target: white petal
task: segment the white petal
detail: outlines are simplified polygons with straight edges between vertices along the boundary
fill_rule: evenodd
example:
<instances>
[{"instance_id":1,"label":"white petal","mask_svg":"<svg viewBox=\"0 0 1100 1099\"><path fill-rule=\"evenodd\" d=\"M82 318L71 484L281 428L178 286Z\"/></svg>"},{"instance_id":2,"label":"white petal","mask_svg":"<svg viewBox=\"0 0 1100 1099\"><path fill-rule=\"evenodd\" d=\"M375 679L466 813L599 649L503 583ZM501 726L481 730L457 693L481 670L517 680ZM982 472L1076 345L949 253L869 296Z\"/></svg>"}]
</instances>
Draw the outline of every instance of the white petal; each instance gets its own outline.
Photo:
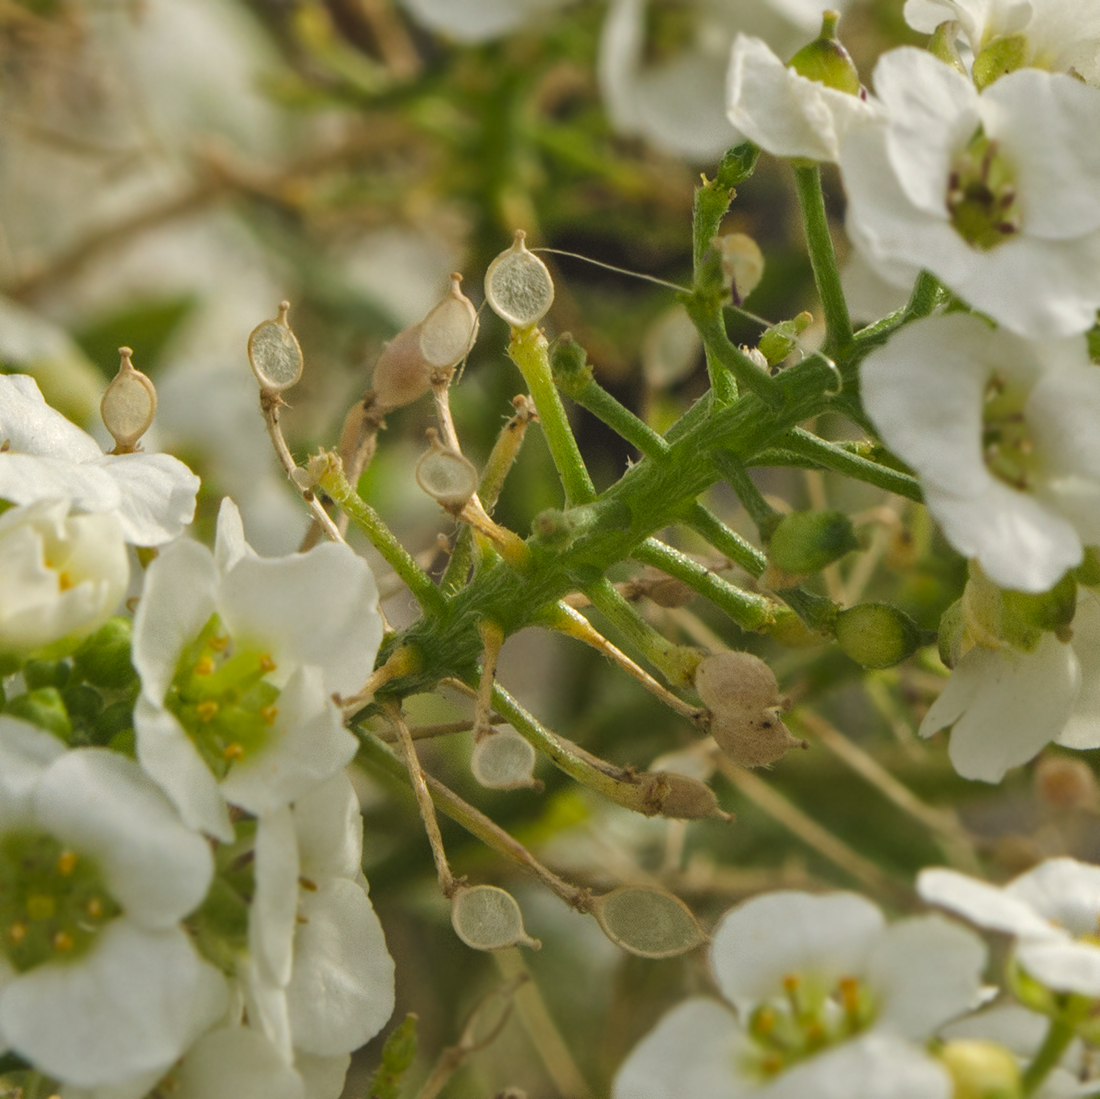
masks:
<instances>
[{"instance_id":1,"label":"white petal","mask_svg":"<svg viewBox=\"0 0 1100 1099\"><path fill-rule=\"evenodd\" d=\"M347 1074L351 1059L349 1053L330 1057L323 1057L296 1051L295 1066L305 1085L306 1091L306 1099L339 1099L343 1095Z\"/></svg>"},{"instance_id":2,"label":"white petal","mask_svg":"<svg viewBox=\"0 0 1100 1099\"><path fill-rule=\"evenodd\" d=\"M299 924L296 935L294 969L287 995L294 1044L299 1050L322 1055L342 1054L358 1048L381 1030L394 1009L394 966L386 948L383 930L363 888L348 879L332 879L314 892L303 892L300 913L306 922Z\"/></svg>"},{"instance_id":3,"label":"white petal","mask_svg":"<svg viewBox=\"0 0 1100 1099\"><path fill-rule=\"evenodd\" d=\"M1004 890L1009 896L1032 907L1039 915L1075 936L1095 935L1100 921L1100 867L1068 858L1047 859L1034 869L1014 879Z\"/></svg>"},{"instance_id":4,"label":"white petal","mask_svg":"<svg viewBox=\"0 0 1100 1099\"><path fill-rule=\"evenodd\" d=\"M325 543L307 553L274 558L245 557L222 579L218 604L230 633L237 638L251 639L268 646L277 665L284 667L283 678L299 664L313 664L324 669L326 691L350 694L361 688L372 669L382 633L377 590L369 565L345 545ZM271 679L278 682L278 668Z\"/></svg>"},{"instance_id":5,"label":"white petal","mask_svg":"<svg viewBox=\"0 0 1100 1099\"><path fill-rule=\"evenodd\" d=\"M258 556L246 541L240 512L233 500L227 496L222 499L218 515L215 548L215 562L219 574L224 575L243 558Z\"/></svg>"},{"instance_id":6,"label":"white petal","mask_svg":"<svg viewBox=\"0 0 1100 1099\"><path fill-rule=\"evenodd\" d=\"M201 903L213 875L213 858L206 839L184 826L171 804L134 762L106 749L88 748L71 751L52 764L35 791L36 818L40 825L77 851L91 854L99 864L110 894L121 904L128 917L146 928L170 927Z\"/></svg>"},{"instance_id":7,"label":"white petal","mask_svg":"<svg viewBox=\"0 0 1100 1099\"><path fill-rule=\"evenodd\" d=\"M405 7L425 25L464 43L484 42L507 34L540 15L563 5L571 0L401 0Z\"/></svg>"},{"instance_id":8,"label":"white petal","mask_svg":"<svg viewBox=\"0 0 1100 1099\"><path fill-rule=\"evenodd\" d=\"M981 976L986 964L987 951L980 939L971 932L935 915L902 920L888 927L873 949L868 966L868 982L881 998L875 1026L902 1037L917 1040L929 1037L938 1026L974 1008L980 1002L983 988Z\"/></svg>"},{"instance_id":9,"label":"white petal","mask_svg":"<svg viewBox=\"0 0 1100 1099\"><path fill-rule=\"evenodd\" d=\"M1029 974L1052 990L1060 992L1075 992L1092 998L1100 997L1100 948L1088 943L1069 940L1022 940L1017 945L1017 959Z\"/></svg>"},{"instance_id":10,"label":"white petal","mask_svg":"<svg viewBox=\"0 0 1100 1099\"><path fill-rule=\"evenodd\" d=\"M1037 913L1031 905L1010 895L1004 890L982 881L945 868L932 868L921 871L917 879L917 891L926 902L944 907L985 928L1021 936L1064 939L1065 935Z\"/></svg>"},{"instance_id":11,"label":"white petal","mask_svg":"<svg viewBox=\"0 0 1100 1099\"><path fill-rule=\"evenodd\" d=\"M295 800L294 819L301 862L301 874L314 881L333 876L355 878L362 870L363 823L357 796L346 772L341 771Z\"/></svg>"},{"instance_id":12,"label":"white petal","mask_svg":"<svg viewBox=\"0 0 1100 1099\"><path fill-rule=\"evenodd\" d=\"M102 456L102 451L93 438L46 404L36 382L28 374L0 375L0 443L9 442L8 454L19 453L60 459L70 462L84 462Z\"/></svg>"},{"instance_id":13,"label":"white petal","mask_svg":"<svg viewBox=\"0 0 1100 1099\"><path fill-rule=\"evenodd\" d=\"M173 1099L305 1099L306 1095L302 1080L260 1032L244 1027L214 1029L199 1040L171 1075L174 1086L170 1089Z\"/></svg>"},{"instance_id":14,"label":"white petal","mask_svg":"<svg viewBox=\"0 0 1100 1099\"><path fill-rule=\"evenodd\" d=\"M294 1057L286 991L262 974L255 960L250 958L245 964L238 966L238 975L249 1024L262 1032L277 1051L285 1064L292 1065Z\"/></svg>"},{"instance_id":15,"label":"white petal","mask_svg":"<svg viewBox=\"0 0 1100 1099\"><path fill-rule=\"evenodd\" d=\"M32 811L32 801L35 788L50 765L66 752L66 746L58 738L37 727L8 715L0 715L0 821L25 820Z\"/></svg>"},{"instance_id":16,"label":"white petal","mask_svg":"<svg viewBox=\"0 0 1100 1099\"><path fill-rule=\"evenodd\" d=\"M1084 338L1062 340L1056 368L1047 371L1040 377L1028 398L1026 415L1037 449L1044 457L1044 470L1048 476L1079 476L1100 480L1100 444L1094 427L1100 420L1100 374L1089 360ZM1044 347L1044 356L1050 352Z\"/></svg>"},{"instance_id":17,"label":"white petal","mask_svg":"<svg viewBox=\"0 0 1100 1099\"><path fill-rule=\"evenodd\" d=\"M181 541L164 550L150 565L145 574L143 594L134 617L132 659L142 681L143 693L156 703L162 702L174 676L182 649L195 639L216 609L215 598L216 573L212 555L204 546L188 541Z\"/></svg>"},{"instance_id":18,"label":"white petal","mask_svg":"<svg viewBox=\"0 0 1100 1099\"><path fill-rule=\"evenodd\" d=\"M118 487L120 499L118 514L127 541L140 546L158 546L177 538L193 518L197 493L200 485L199 478L186 466L172 455L136 453L127 455L104 455L95 463L104 470Z\"/></svg>"},{"instance_id":19,"label":"white petal","mask_svg":"<svg viewBox=\"0 0 1100 1099\"><path fill-rule=\"evenodd\" d=\"M681 1004L666 1015L632 1052L620 1069L613 1084L612 1099L734 1099L756 1090L752 1083L735 1075L737 1060L746 1052L747 1042L731 1013L717 1002L704 999L692 999Z\"/></svg>"},{"instance_id":20,"label":"white petal","mask_svg":"<svg viewBox=\"0 0 1100 1099\"><path fill-rule=\"evenodd\" d=\"M141 766L164 791L175 805L186 825L227 843L233 841L234 833L225 800L214 777L175 716L142 695L138 699L134 712L137 757Z\"/></svg>"},{"instance_id":21,"label":"white petal","mask_svg":"<svg viewBox=\"0 0 1100 1099\"><path fill-rule=\"evenodd\" d=\"M62 458L42 457L16 452L0 453L0 498L24 505L45 499L69 498L76 508L90 512L117 512L121 506L120 488L104 469L89 463L79 463Z\"/></svg>"},{"instance_id":22,"label":"white petal","mask_svg":"<svg viewBox=\"0 0 1100 1099\"><path fill-rule=\"evenodd\" d=\"M852 893L835 893L821 896L789 891L778 891L745 902L728 912L715 930L710 959L721 992L744 1016L761 1000L780 993L784 976L796 974L806 979L819 978L830 990L841 976L860 976L865 972L868 955L886 923L876 905Z\"/></svg>"},{"instance_id":23,"label":"white petal","mask_svg":"<svg viewBox=\"0 0 1100 1099\"><path fill-rule=\"evenodd\" d=\"M299 889L299 860L291 809L284 807L260 817L257 826L255 850L255 891L249 918L249 945L252 956L266 978L283 988L290 978Z\"/></svg>"},{"instance_id":24,"label":"white petal","mask_svg":"<svg viewBox=\"0 0 1100 1099\"><path fill-rule=\"evenodd\" d=\"M1080 685L1080 672L1072 647L1059 642L1052 634L1045 634L1035 651L1026 654L1010 648L992 651L976 647L963 656L944 689L921 722L920 735L927 736L954 722L948 753L954 766L962 777L997 783L1008 769L1028 761L1060 733L1072 712Z\"/></svg>"},{"instance_id":25,"label":"white petal","mask_svg":"<svg viewBox=\"0 0 1100 1099\"><path fill-rule=\"evenodd\" d=\"M219 973L198 957L182 930L144 931L123 917L106 926L92 951L78 962L64 965L42 965L19 976L4 988L0 1001L0 1027L14 1049L42 1071L65 1082L87 1087L116 1082L173 1063L192 1038L196 1013L208 1015L220 996L224 1008L224 981Z\"/></svg>"},{"instance_id":26,"label":"white petal","mask_svg":"<svg viewBox=\"0 0 1100 1099\"><path fill-rule=\"evenodd\" d=\"M280 694L277 704L278 714L270 733L270 742L252 755L232 766L219 788L229 802L257 815L264 815L298 798L345 767L355 755L357 744L355 737L344 728L342 714L328 696L321 669L314 667L297 668Z\"/></svg>"},{"instance_id":27,"label":"white petal","mask_svg":"<svg viewBox=\"0 0 1100 1099\"><path fill-rule=\"evenodd\" d=\"M950 1099L954 1087L945 1068L922 1050L897 1039L871 1033L857 1040L849 1042L796 1065L753 1094L762 1099L844 1099Z\"/></svg>"},{"instance_id":28,"label":"white petal","mask_svg":"<svg viewBox=\"0 0 1100 1099\"><path fill-rule=\"evenodd\" d=\"M1073 635L1071 643L1080 666L1082 684L1073 710L1063 730L1055 739L1057 743L1069 748L1086 749L1100 747L1100 600L1094 591L1081 588L1078 595L1078 608L1072 624Z\"/></svg>"}]
</instances>

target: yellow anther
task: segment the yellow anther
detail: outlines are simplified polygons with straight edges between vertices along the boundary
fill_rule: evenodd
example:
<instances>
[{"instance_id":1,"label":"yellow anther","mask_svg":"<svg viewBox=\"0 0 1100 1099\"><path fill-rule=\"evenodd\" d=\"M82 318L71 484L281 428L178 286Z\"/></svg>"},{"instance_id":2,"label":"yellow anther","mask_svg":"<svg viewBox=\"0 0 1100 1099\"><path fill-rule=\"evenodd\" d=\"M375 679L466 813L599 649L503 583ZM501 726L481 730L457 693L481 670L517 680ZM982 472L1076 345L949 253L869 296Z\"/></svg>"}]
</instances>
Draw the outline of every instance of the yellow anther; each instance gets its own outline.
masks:
<instances>
[{"instance_id":1,"label":"yellow anther","mask_svg":"<svg viewBox=\"0 0 1100 1099\"><path fill-rule=\"evenodd\" d=\"M245 751L243 747L240 743L234 742L227 745L223 750L223 756L226 760L235 762L245 759Z\"/></svg>"},{"instance_id":2,"label":"yellow anther","mask_svg":"<svg viewBox=\"0 0 1100 1099\"><path fill-rule=\"evenodd\" d=\"M314 892L318 890L317 884L311 880L303 876L298 879L300 887L305 890L310 892Z\"/></svg>"},{"instance_id":3,"label":"yellow anther","mask_svg":"<svg viewBox=\"0 0 1100 1099\"><path fill-rule=\"evenodd\" d=\"M70 575L66 572L59 572L58 577L59 591L69 591L74 585Z\"/></svg>"},{"instance_id":4,"label":"yellow anther","mask_svg":"<svg viewBox=\"0 0 1100 1099\"><path fill-rule=\"evenodd\" d=\"M72 935L65 931L57 931L53 937L52 944L55 950L59 952L70 952L75 946L75 941Z\"/></svg>"},{"instance_id":5,"label":"yellow anther","mask_svg":"<svg viewBox=\"0 0 1100 1099\"><path fill-rule=\"evenodd\" d=\"M103 905L99 898L92 897L86 904L86 911L89 917L93 919L97 919L101 917L103 913Z\"/></svg>"},{"instance_id":6,"label":"yellow anther","mask_svg":"<svg viewBox=\"0 0 1100 1099\"><path fill-rule=\"evenodd\" d=\"M210 638L207 643L210 649L216 652L222 652L227 648L229 640L228 636L216 636Z\"/></svg>"},{"instance_id":7,"label":"yellow anther","mask_svg":"<svg viewBox=\"0 0 1100 1099\"><path fill-rule=\"evenodd\" d=\"M203 722L209 722L215 717L219 709L218 703L213 700L205 700L196 707L197 714Z\"/></svg>"},{"instance_id":8,"label":"yellow anther","mask_svg":"<svg viewBox=\"0 0 1100 1099\"><path fill-rule=\"evenodd\" d=\"M769 1076L774 1075L781 1071L783 1067L783 1059L774 1053L763 1058L760 1063L762 1073Z\"/></svg>"},{"instance_id":9,"label":"yellow anther","mask_svg":"<svg viewBox=\"0 0 1100 1099\"><path fill-rule=\"evenodd\" d=\"M753 1030L761 1036L765 1036L771 1033L774 1029L776 1022L776 1017L774 1012L769 1008L763 1008L757 1012L753 1021Z\"/></svg>"},{"instance_id":10,"label":"yellow anther","mask_svg":"<svg viewBox=\"0 0 1100 1099\"><path fill-rule=\"evenodd\" d=\"M26 924L16 922L9 926L6 933L9 941L14 945L18 945L25 939L27 932Z\"/></svg>"},{"instance_id":11,"label":"yellow anther","mask_svg":"<svg viewBox=\"0 0 1100 1099\"><path fill-rule=\"evenodd\" d=\"M264 653L259 659L259 664L260 670L266 674L275 670L277 666L275 662L268 653Z\"/></svg>"},{"instance_id":12,"label":"yellow anther","mask_svg":"<svg viewBox=\"0 0 1100 1099\"><path fill-rule=\"evenodd\" d=\"M278 714L278 707L274 705L268 705L260 709L259 713L264 722L269 726L274 724Z\"/></svg>"},{"instance_id":13,"label":"yellow anther","mask_svg":"<svg viewBox=\"0 0 1100 1099\"><path fill-rule=\"evenodd\" d=\"M194 667L194 674L198 676L205 676L212 675L215 670L214 662L210 656L204 656L197 661Z\"/></svg>"},{"instance_id":14,"label":"yellow anther","mask_svg":"<svg viewBox=\"0 0 1100 1099\"><path fill-rule=\"evenodd\" d=\"M59 857L57 863L57 872L63 876L68 876L72 874L77 862L77 855L71 851L64 851Z\"/></svg>"},{"instance_id":15,"label":"yellow anther","mask_svg":"<svg viewBox=\"0 0 1100 1099\"><path fill-rule=\"evenodd\" d=\"M796 974L789 974L783 977L783 988L788 993L793 993L797 991L801 984L801 978Z\"/></svg>"},{"instance_id":16,"label":"yellow anther","mask_svg":"<svg viewBox=\"0 0 1100 1099\"><path fill-rule=\"evenodd\" d=\"M858 979L850 977L843 977L838 982L841 1004L847 1012L855 1012L859 1006L859 993L860 987Z\"/></svg>"},{"instance_id":17,"label":"yellow anther","mask_svg":"<svg viewBox=\"0 0 1100 1099\"><path fill-rule=\"evenodd\" d=\"M28 897L26 904L27 916L32 920L38 921L52 918L56 912L56 901L54 897L43 894L33 894Z\"/></svg>"}]
</instances>

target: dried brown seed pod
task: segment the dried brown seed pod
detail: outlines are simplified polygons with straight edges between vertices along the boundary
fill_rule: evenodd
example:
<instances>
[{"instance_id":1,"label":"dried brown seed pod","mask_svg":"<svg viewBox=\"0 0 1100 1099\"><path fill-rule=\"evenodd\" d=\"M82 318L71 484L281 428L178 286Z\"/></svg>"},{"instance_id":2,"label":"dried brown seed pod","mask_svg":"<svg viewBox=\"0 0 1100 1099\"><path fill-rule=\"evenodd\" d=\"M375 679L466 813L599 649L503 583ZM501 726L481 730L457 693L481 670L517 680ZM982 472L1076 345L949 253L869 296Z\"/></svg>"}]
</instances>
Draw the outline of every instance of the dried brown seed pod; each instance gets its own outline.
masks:
<instances>
[{"instance_id":1,"label":"dried brown seed pod","mask_svg":"<svg viewBox=\"0 0 1100 1099\"><path fill-rule=\"evenodd\" d=\"M372 385L378 402L382 409L387 411L408 405L427 392L430 387L431 368L422 355L420 347L421 322L403 330L384 346L373 373Z\"/></svg>"}]
</instances>

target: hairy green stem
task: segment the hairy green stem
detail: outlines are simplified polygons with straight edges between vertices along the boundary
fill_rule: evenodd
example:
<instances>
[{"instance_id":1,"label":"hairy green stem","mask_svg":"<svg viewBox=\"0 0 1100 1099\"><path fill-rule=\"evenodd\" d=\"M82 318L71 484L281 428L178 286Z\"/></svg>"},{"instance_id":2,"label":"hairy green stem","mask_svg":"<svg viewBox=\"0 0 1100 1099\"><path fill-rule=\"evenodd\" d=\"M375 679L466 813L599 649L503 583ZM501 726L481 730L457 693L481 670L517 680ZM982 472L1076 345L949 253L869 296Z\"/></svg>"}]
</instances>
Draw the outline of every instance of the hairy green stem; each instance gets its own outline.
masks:
<instances>
[{"instance_id":1,"label":"hairy green stem","mask_svg":"<svg viewBox=\"0 0 1100 1099\"><path fill-rule=\"evenodd\" d=\"M685 511L684 518L688 525L717 550L754 577L762 575L767 566L767 558L761 551L724 524L704 506L696 501Z\"/></svg>"},{"instance_id":2,"label":"hairy green stem","mask_svg":"<svg viewBox=\"0 0 1100 1099\"><path fill-rule=\"evenodd\" d=\"M767 501L749 475L743 462L727 451L717 451L714 456L715 464L742 504L756 525L762 539L767 542L782 517Z\"/></svg>"},{"instance_id":3,"label":"hairy green stem","mask_svg":"<svg viewBox=\"0 0 1100 1099\"><path fill-rule=\"evenodd\" d=\"M856 480L871 484L916 502L923 502L923 494L916 478L879 464L835 445L801 428L796 428L778 441L778 445L791 453L809 460L819 466L845 475Z\"/></svg>"}]
</instances>

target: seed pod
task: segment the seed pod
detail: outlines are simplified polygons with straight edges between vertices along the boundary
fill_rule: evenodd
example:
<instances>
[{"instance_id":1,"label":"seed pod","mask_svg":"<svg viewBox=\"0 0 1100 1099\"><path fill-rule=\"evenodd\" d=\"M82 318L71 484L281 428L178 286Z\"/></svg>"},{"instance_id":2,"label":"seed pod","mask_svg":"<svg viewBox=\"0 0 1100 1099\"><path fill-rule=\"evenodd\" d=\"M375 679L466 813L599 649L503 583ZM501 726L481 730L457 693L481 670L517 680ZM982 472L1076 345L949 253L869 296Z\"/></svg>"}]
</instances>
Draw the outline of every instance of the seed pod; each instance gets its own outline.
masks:
<instances>
[{"instance_id":1,"label":"seed pod","mask_svg":"<svg viewBox=\"0 0 1100 1099\"><path fill-rule=\"evenodd\" d=\"M910 656L920 644L921 634L918 625L901 610L888 604L864 603L840 612L835 619L835 634L837 642L843 652L865 668L889 668Z\"/></svg>"},{"instance_id":2,"label":"seed pod","mask_svg":"<svg viewBox=\"0 0 1100 1099\"><path fill-rule=\"evenodd\" d=\"M283 301L279 306L277 319L262 322L250 334L247 347L250 364L263 392L270 394L279 393L297 383L302 373L304 363L300 346L288 323L289 302Z\"/></svg>"},{"instance_id":3,"label":"seed pod","mask_svg":"<svg viewBox=\"0 0 1100 1099\"><path fill-rule=\"evenodd\" d=\"M478 475L474 466L461 454L441 444L435 431L430 429L428 433L432 446L419 460L415 473L417 482L423 490L449 511L458 512L478 490Z\"/></svg>"},{"instance_id":4,"label":"seed pod","mask_svg":"<svg viewBox=\"0 0 1100 1099\"><path fill-rule=\"evenodd\" d=\"M856 96L860 95L860 81L858 72L851 57L835 35L840 13L828 9L823 14L821 31L819 37L798 51L788 62L788 66L804 77L821 83L830 88Z\"/></svg>"},{"instance_id":5,"label":"seed pod","mask_svg":"<svg viewBox=\"0 0 1100 1099\"><path fill-rule=\"evenodd\" d=\"M493 310L514 329L528 328L538 323L551 307L554 297L554 286L549 272L544 263L525 247L525 231L517 229L512 247L496 257L487 270L485 278L486 299Z\"/></svg>"},{"instance_id":6,"label":"seed pod","mask_svg":"<svg viewBox=\"0 0 1100 1099\"><path fill-rule=\"evenodd\" d=\"M1033 776L1034 787L1037 797L1048 806L1063 810L1087 808L1097 805L1097 780L1091 768L1082 760L1059 755L1044 755L1037 763Z\"/></svg>"},{"instance_id":7,"label":"seed pod","mask_svg":"<svg viewBox=\"0 0 1100 1099\"><path fill-rule=\"evenodd\" d=\"M157 397L154 385L148 377L134 368L131 361L132 350L123 346L119 351L121 358L119 370L103 395L100 407L101 419L116 443L114 454L133 453L138 441L152 423L157 409Z\"/></svg>"},{"instance_id":8,"label":"seed pod","mask_svg":"<svg viewBox=\"0 0 1100 1099\"><path fill-rule=\"evenodd\" d=\"M760 710L771 708L780 708L784 705L774 673L764 661L747 652L720 652L704 659L695 672L695 687L704 703L713 710L726 709L732 706Z\"/></svg>"},{"instance_id":9,"label":"seed pod","mask_svg":"<svg viewBox=\"0 0 1100 1099\"><path fill-rule=\"evenodd\" d=\"M647 784L647 803L651 803L655 814L671 819L694 820L718 819L730 822L734 817L722 810L712 789L705 783L687 775L671 771L659 771L637 775L638 781Z\"/></svg>"},{"instance_id":10,"label":"seed pod","mask_svg":"<svg viewBox=\"0 0 1100 1099\"><path fill-rule=\"evenodd\" d=\"M432 309L420 326L419 349L421 355L429 367L438 369L454 367L468 354L476 338L478 327L477 312L473 304L461 291L462 276L456 273L451 275L451 287L444 299Z\"/></svg>"},{"instance_id":11,"label":"seed pod","mask_svg":"<svg viewBox=\"0 0 1100 1099\"><path fill-rule=\"evenodd\" d=\"M630 953L647 958L666 958L686 953L705 942L706 938L691 912L681 900L666 891L648 887L626 886L594 899L592 912L600 927L611 941Z\"/></svg>"},{"instance_id":12,"label":"seed pod","mask_svg":"<svg viewBox=\"0 0 1100 1099\"><path fill-rule=\"evenodd\" d=\"M537 756L532 745L509 725L481 737L475 744L471 757L471 770L476 780L484 787L494 789L514 789L532 786L538 784L532 775Z\"/></svg>"},{"instance_id":13,"label":"seed pod","mask_svg":"<svg viewBox=\"0 0 1100 1099\"><path fill-rule=\"evenodd\" d=\"M379 404L386 412L412 403L430 389L430 376L431 368L422 355L420 347L421 322L406 328L385 345L374 369L372 386Z\"/></svg>"},{"instance_id":14,"label":"seed pod","mask_svg":"<svg viewBox=\"0 0 1100 1099\"><path fill-rule=\"evenodd\" d=\"M736 304L741 304L762 280L765 264L763 254L754 239L744 233L729 233L712 238L711 244L718 249L721 260L724 287L729 290Z\"/></svg>"},{"instance_id":15,"label":"seed pod","mask_svg":"<svg viewBox=\"0 0 1100 1099\"><path fill-rule=\"evenodd\" d=\"M768 542L768 557L771 564L789 576L798 576L818 571L859 546L850 519L843 512L826 510L822 511L801 511L784 516L772 532Z\"/></svg>"},{"instance_id":16,"label":"seed pod","mask_svg":"<svg viewBox=\"0 0 1100 1099\"><path fill-rule=\"evenodd\" d=\"M541 944L527 935L518 904L510 894L499 887L482 885L473 887L459 886L452 900L452 924L458 937L470 947L480 950L496 950L518 945L539 949Z\"/></svg>"}]
</instances>

